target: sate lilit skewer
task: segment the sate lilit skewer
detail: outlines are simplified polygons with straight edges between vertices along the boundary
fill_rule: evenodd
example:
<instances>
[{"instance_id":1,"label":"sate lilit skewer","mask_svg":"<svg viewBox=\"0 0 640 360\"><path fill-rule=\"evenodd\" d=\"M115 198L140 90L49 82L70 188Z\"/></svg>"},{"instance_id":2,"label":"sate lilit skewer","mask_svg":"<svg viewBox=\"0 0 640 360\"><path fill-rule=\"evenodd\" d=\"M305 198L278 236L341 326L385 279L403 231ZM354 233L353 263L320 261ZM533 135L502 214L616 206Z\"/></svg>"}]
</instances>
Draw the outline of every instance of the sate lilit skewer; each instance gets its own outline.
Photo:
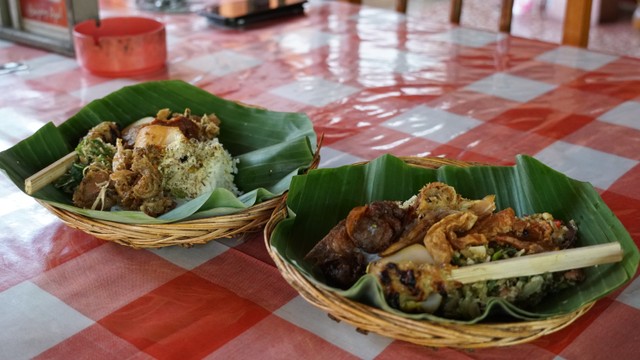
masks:
<instances>
[{"instance_id":1,"label":"sate lilit skewer","mask_svg":"<svg viewBox=\"0 0 640 360\"><path fill-rule=\"evenodd\" d=\"M46 167L26 179L25 180L25 191L29 196L35 193L39 190L53 182L65 174L77 159L77 152L73 151Z\"/></svg>"}]
</instances>

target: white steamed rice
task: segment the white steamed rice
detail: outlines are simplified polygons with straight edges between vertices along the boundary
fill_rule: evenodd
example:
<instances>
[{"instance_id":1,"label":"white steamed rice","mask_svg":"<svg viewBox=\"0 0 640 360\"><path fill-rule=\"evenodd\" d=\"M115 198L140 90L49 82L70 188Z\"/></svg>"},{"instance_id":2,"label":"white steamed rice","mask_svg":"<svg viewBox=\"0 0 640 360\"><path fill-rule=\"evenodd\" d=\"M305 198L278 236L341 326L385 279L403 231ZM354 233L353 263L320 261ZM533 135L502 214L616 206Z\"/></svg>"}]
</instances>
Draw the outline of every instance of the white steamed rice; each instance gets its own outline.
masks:
<instances>
[{"instance_id":1,"label":"white steamed rice","mask_svg":"<svg viewBox=\"0 0 640 360\"><path fill-rule=\"evenodd\" d=\"M165 189L169 190L173 197L180 199L191 199L216 188L224 188L237 195L240 193L234 183L234 175L237 171L236 163L227 150L219 143L218 138L202 142L194 140L181 141L172 143L166 147L164 158L160 163L159 169L163 176L163 185Z\"/></svg>"}]
</instances>

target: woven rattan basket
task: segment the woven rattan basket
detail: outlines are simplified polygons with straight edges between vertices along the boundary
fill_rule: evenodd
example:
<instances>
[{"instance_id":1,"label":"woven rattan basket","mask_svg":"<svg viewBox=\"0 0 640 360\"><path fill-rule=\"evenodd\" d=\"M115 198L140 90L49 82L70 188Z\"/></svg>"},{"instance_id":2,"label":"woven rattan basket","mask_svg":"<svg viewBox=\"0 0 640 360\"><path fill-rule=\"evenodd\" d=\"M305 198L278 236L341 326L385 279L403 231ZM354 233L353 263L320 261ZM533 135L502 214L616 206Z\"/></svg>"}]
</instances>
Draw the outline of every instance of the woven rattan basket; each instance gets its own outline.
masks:
<instances>
[{"instance_id":1,"label":"woven rattan basket","mask_svg":"<svg viewBox=\"0 0 640 360\"><path fill-rule=\"evenodd\" d=\"M162 224L129 224L97 219L84 216L53 206L43 201L39 201L43 206L69 226L80 230L101 239L136 248L157 248L177 245L186 246L201 244L217 239L234 237L249 232L260 231L267 222L276 208L285 198L284 194L259 203L237 213L219 216ZM319 154L320 142L313 159L307 170L317 168L320 158Z\"/></svg>"},{"instance_id":2,"label":"woven rattan basket","mask_svg":"<svg viewBox=\"0 0 640 360\"><path fill-rule=\"evenodd\" d=\"M284 197L265 227L264 233L267 250L285 279L294 288L310 303L327 312L332 319L346 322L356 327L358 331L363 333L372 332L392 338L430 347L479 348L506 346L528 342L566 327L590 309L594 303L588 304L571 313L542 320L497 323L464 324L453 322L434 322L408 319L346 298L326 289L317 287L293 266L281 258L271 247L270 239L275 226L287 216L286 207L286 197ZM450 159L434 158L400 157L409 165L428 168L437 168L444 165L467 167L475 164Z\"/></svg>"}]
</instances>

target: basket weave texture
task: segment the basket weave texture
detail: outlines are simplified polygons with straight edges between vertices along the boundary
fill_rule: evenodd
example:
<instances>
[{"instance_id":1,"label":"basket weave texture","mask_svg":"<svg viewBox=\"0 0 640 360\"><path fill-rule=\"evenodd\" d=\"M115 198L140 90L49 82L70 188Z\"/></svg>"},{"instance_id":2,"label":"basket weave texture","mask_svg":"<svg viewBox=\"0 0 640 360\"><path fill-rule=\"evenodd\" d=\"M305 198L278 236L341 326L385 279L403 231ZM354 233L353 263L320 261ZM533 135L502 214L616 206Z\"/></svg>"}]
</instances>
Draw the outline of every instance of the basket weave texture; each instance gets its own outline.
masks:
<instances>
[{"instance_id":1,"label":"basket weave texture","mask_svg":"<svg viewBox=\"0 0 640 360\"><path fill-rule=\"evenodd\" d=\"M70 227L77 229L101 239L114 242L118 244L136 248L158 248L177 245L186 247L206 243L213 240L232 237L251 232L260 231L270 218L276 207L286 198L285 194L266 200L234 214L210 217L163 224L129 224L91 218L55 207L43 201L39 201L44 207ZM306 171L317 168L320 158L319 154L320 144L319 144L312 161Z\"/></svg>"},{"instance_id":2,"label":"basket weave texture","mask_svg":"<svg viewBox=\"0 0 640 360\"><path fill-rule=\"evenodd\" d=\"M264 230L264 236L267 249L285 280L307 301L328 313L329 317L337 321L344 321L356 327L357 331L364 333L373 332L388 337L420 345L434 347L447 347L468 349L507 346L528 342L565 328L589 310L595 303L590 303L573 312L541 320L494 323L464 324L453 322L433 322L425 320L415 320L396 315L346 298L326 289L316 286L293 266L281 258L270 245L270 237L277 224L286 218L286 195L273 213ZM401 157L408 165L427 168L437 168L444 165L466 167L478 164L443 158L435 158Z\"/></svg>"},{"instance_id":3,"label":"basket weave texture","mask_svg":"<svg viewBox=\"0 0 640 360\"><path fill-rule=\"evenodd\" d=\"M39 202L47 209L70 227L75 228L101 239L136 248L157 248L177 245L188 246L203 244L216 239L232 237L246 232L259 231L268 220L275 207L282 201L283 195L258 204L240 212L233 214L165 224L128 224L91 218L58 208L44 202Z\"/></svg>"}]
</instances>

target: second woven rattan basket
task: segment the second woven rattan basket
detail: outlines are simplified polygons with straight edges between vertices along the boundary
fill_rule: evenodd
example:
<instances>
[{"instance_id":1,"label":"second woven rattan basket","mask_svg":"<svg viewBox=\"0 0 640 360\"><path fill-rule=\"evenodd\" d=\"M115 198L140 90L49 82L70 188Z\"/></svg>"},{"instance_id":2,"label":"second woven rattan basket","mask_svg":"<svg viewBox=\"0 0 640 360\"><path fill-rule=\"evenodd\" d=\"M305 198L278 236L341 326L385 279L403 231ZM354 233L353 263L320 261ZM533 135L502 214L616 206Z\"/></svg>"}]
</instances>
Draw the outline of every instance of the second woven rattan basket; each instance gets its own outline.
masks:
<instances>
[{"instance_id":1,"label":"second woven rattan basket","mask_svg":"<svg viewBox=\"0 0 640 360\"><path fill-rule=\"evenodd\" d=\"M371 332L392 338L424 346L462 348L471 349L514 345L531 341L562 329L570 324L590 309L594 303L590 303L570 313L541 320L468 324L453 322L434 322L423 320L414 320L390 313L386 311L351 300L329 290L317 286L303 275L298 269L282 259L272 247L270 241L271 235L277 224L286 218L286 196L275 210L264 230L266 248L285 280L307 301L326 312L333 319L351 324L359 331L364 333ZM435 158L401 157L408 165L434 169L444 165L451 165L465 167L477 164L448 159Z\"/></svg>"}]
</instances>

